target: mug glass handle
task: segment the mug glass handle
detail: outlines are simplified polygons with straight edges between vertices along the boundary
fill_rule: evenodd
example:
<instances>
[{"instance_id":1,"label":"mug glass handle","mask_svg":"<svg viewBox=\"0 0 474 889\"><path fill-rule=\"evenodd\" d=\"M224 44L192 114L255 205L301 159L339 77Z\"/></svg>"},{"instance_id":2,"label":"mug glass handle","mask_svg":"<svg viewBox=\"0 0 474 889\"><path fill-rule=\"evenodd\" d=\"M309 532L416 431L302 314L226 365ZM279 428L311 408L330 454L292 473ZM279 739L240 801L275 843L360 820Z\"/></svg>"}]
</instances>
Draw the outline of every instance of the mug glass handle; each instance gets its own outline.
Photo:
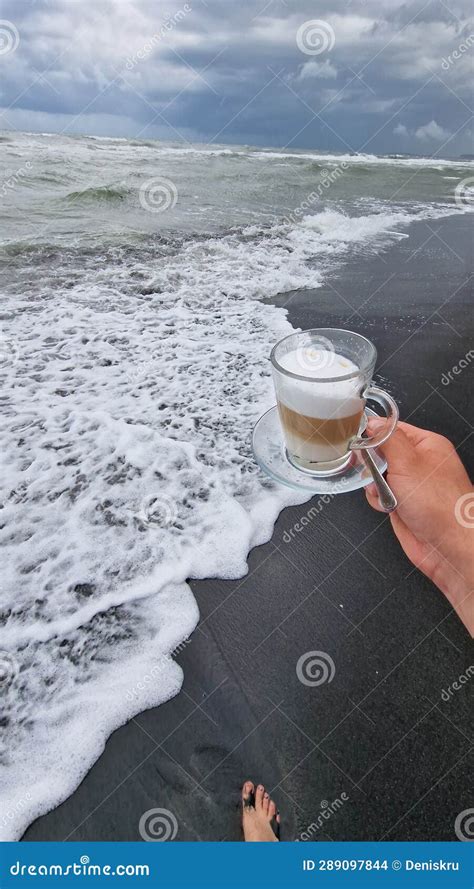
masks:
<instances>
[{"instance_id":1,"label":"mug glass handle","mask_svg":"<svg viewBox=\"0 0 474 889\"><path fill-rule=\"evenodd\" d=\"M370 398L382 406L386 418L384 426L372 435L364 438L357 436L351 441L350 449L366 449L379 446L385 442L391 435L395 429L399 416L398 406L394 400L386 391L374 386L367 386L361 396L366 399Z\"/></svg>"}]
</instances>

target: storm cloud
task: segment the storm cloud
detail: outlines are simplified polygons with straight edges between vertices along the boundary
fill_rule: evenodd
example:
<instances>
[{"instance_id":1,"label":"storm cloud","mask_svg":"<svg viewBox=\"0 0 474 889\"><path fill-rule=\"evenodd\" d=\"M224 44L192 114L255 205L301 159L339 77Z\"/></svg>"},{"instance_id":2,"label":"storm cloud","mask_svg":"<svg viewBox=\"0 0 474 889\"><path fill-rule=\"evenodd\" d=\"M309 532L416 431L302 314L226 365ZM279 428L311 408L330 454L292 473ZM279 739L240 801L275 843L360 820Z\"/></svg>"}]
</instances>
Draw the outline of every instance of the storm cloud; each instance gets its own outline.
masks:
<instances>
[{"instance_id":1,"label":"storm cloud","mask_svg":"<svg viewBox=\"0 0 474 889\"><path fill-rule=\"evenodd\" d=\"M3 0L0 27L0 128L46 132L79 133L213 143L231 143L368 152L413 152L451 156L472 151L472 69L474 34L470 0L401 3L396 0L336 0L332 3L303 0L220 0L171 0L167 3L151 0Z\"/></svg>"}]
</instances>

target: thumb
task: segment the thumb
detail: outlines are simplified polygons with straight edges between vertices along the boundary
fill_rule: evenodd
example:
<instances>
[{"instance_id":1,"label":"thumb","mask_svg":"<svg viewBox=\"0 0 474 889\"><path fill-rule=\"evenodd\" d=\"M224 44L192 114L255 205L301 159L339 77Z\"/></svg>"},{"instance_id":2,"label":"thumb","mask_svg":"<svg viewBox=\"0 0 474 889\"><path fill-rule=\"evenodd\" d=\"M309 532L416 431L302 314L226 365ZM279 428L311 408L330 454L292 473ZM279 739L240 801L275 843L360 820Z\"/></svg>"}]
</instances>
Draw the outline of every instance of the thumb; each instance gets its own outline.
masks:
<instances>
[{"instance_id":1,"label":"thumb","mask_svg":"<svg viewBox=\"0 0 474 889\"><path fill-rule=\"evenodd\" d=\"M399 471L413 466L415 458L415 450L414 446L403 430L398 426L390 437L381 447L381 449L392 471ZM383 430L386 424L386 420L370 418L368 425L369 435Z\"/></svg>"}]
</instances>

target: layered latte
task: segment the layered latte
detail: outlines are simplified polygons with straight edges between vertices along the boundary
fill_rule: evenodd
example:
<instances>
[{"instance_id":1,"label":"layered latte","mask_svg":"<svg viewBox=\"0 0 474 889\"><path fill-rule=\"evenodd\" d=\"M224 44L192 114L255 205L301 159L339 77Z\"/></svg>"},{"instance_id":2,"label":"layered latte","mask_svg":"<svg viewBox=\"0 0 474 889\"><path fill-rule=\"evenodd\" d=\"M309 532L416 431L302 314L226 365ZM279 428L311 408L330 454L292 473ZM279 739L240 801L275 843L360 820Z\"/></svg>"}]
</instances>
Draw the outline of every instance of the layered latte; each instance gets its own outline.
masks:
<instances>
[{"instance_id":1,"label":"layered latte","mask_svg":"<svg viewBox=\"0 0 474 889\"><path fill-rule=\"evenodd\" d=\"M364 408L364 401L360 394L361 384L359 369L351 360L338 353L321 350L309 346L288 352L279 359L280 366L294 376L279 373L276 385L279 413L285 436L288 451L304 464L324 464L339 460L348 453L350 439L358 433Z\"/></svg>"}]
</instances>

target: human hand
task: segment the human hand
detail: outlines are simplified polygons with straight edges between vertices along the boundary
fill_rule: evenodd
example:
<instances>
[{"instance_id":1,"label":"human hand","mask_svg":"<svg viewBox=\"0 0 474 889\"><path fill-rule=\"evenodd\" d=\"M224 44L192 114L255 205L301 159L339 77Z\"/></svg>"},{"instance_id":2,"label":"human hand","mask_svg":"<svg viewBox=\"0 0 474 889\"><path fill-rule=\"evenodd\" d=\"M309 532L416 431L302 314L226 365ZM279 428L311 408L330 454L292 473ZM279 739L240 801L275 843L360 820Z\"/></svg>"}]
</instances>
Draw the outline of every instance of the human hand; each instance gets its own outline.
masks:
<instances>
[{"instance_id":1,"label":"human hand","mask_svg":"<svg viewBox=\"0 0 474 889\"><path fill-rule=\"evenodd\" d=\"M435 583L447 597L470 632L474 636L474 520L471 516L474 508L474 491L463 465L450 441L442 436L401 422L392 436L382 447L388 463L387 481L398 500L398 509L389 515L393 529L405 553L412 563ZM381 512L375 485L371 484L365 489L369 505ZM370 422L371 432L378 427L378 420Z\"/></svg>"}]
</instances>

